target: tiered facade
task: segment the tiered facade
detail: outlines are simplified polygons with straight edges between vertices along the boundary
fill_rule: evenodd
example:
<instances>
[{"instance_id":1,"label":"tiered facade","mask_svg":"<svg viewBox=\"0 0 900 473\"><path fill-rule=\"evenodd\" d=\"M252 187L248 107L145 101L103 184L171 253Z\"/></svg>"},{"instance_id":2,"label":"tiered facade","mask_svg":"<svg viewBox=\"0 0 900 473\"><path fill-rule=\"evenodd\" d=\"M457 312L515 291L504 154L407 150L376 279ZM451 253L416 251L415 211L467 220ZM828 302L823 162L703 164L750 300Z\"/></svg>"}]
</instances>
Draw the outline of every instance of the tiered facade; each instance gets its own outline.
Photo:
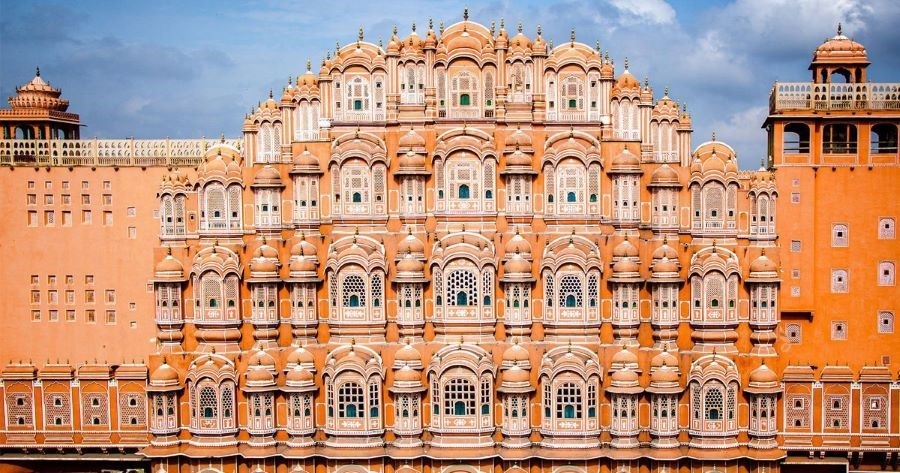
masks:
<instances>
[{"instance_id":1,"label":"tiered facade","mask_svg":"<svg viewBox=\"0 0 900 473\"><path fill-rule=\"evenodd\" d=\"M771 472L873 463L897 466L898 430L897 360L870 360L867 347L843 366L817 358L817 339L794 341L785 335L784 214L796 217L786 228L799 228L802 217L784 203L789 193L781 180L782 148L767 169L740 172L734 149L715 138L692 148L690 115L666 93L660 98L626 69L617 75L609 56L572 38L555 48L538 33L532 38L468 20L401 38L395 33L384 47L359 39L330 53L317 73L308 70L245 117L242 140L185 143L4 140L0 154L16 200L7 213L47 232L67 231L63 216L17 194L50 194L55 182L110 185L109 227L129 230L126 240L97 232L101 241L154 257L146 267L108 263L83 279L93 301L96 271L118 287L138 286L128 294L132 332L153 338L131 346L108 338L130 362L87 361L90 353L104 353L89 343L37 350L33 356L84 357L84 362L33 360L19 342L9 341L12 358L0 374L1 462L36 469L61 468L66 458L132 461L134 469L157 472L708 472ZM82 289L65 262L14 275L30 295L10 317L9 327L50 338L69 322L76 335L91 329L86 300L59 319L57 285ZM878 168L855 173L897 173L897 89L876 126L894 139L878 143ZM126 226L113 223L112 189L149 175L158 183L124 190ZM106 333L127 333L116 317L116 293L106 289ZM775 142L794 124L775 103L770 121ZM876 350L897 351L888 337L870 337ZM808 332L819 320L790 309ZM890 201L877 210L895 219L897 204ZM820 121L818 114L791 107L790 111ZM843 418L838 428L814 418ZM885 251L897 250L892 227ZM31 253L41 242L17 241Z\"/></svg>"}]
</instances>

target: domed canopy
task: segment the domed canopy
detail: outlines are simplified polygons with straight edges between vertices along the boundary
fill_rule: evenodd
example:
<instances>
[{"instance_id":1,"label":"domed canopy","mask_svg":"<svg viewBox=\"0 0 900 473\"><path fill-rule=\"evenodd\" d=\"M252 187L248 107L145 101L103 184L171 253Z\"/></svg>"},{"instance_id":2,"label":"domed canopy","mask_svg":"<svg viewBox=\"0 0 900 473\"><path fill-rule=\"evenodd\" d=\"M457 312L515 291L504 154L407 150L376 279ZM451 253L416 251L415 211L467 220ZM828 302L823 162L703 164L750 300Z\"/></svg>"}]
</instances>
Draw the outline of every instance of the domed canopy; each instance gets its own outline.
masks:
<instances>
[{"instance_id":1,"label":"domed canopy","mask_svg":"<svg viewBox=\"0 0 900 473\"><path fill-rule=\"evenodd\" d=\"M421 354L411 344L407 343L400 349L395 353L395 362L401 362L406 364L413 363L421 363L422 359Z\"/></svg>"},{"instance_id":2,"label":"domed canopy","mask_svg":"<svg viewBox=\"0 0 900 473\"><path fill-rule=\"evenodd\" d=\"M763 252L760 256L753 260L749 268L751 273L768 273L777 271L777 266L775 262L770 259Z\"/></svg>"},{"instance_id":3,"label":"domed canopy","mask_svg":"<svg viewBox=\"0 0 900 473\"><path fill-rule=\"evenodd\" d=\"M418 259L414 257L411 253L407 253L397 264L397 271L400 273L424 273L424 263Z\"/></svg>"},{"instance_id":4,"label":"domed canopy","mask_svg":"<svg viewBox=\"0 0 900 473\"><path fill-rule=\"evenodd\" d=\"M426 144L426 141L424 137L413 129L411 127L408 132L402 135L399 140L399 147L404 150L412 148L424 148Z\"/></svg>"},{"instance_id":5,"label":"domed canopy","mask_svg":"<svg viewBox=\"0 0 900 473\"><path fill-rule=\"evenodd\" d=\"M611 370L617 370L627 366L636 371L638 364L638 356L623 345L622 349L613 355L611 362Z\"/></svg>"},{"instance_id":6,"label":"domed canopy","mask_svg":"<svg viewBox=\"0 0 900 473\"><path fill-rule=\"evenodd\" d=\"M503 264L505 274L509 275L518 274L527 274L531 276L532 264L521 256L520 254L516 253Z\"/></svg>"},{"instance_id":7,"label":"domed canopy","mask_svg":"<svg viewBox=\"0 0 900 473\"><path fill-rule=\"evenodd\" d=\"M288 366L293 365L314 366L314 357L313 353L302 347L298 347L288 355L286 362Z\"/></svg>"},{"instance_id":8,"label":"domed canopy","mask_svg":"<svg viewBox=\"0 0 900 473\"><path fill-rule=\"evenodd\" d=\"M502 381L506 383L528 383L530 380L530 371L523 369L517 365L515 365L510 368L503 371Z\"/></svg>"},{"instance_id":9,"label":"domed canopy","mask_svg":"<svg viewBox=\"0 0 900 473\"><path fill-rule=\"evenodd\" d=\"M293 174L322 174L322 172L318 158L311 153L305 146L303 151L293 157L293 166L289 173Z\"/></svg>"},{"instance_id":10,"label":"domed canopy","mask_svg":"<svg viewBox=\"0 0 900 473\"><path fill-rule=\"evenodd\" d=\"M626 68L620 76L616 79L615 84L615 88L622 90L629 89L639 89L641 85L639 80L628 70L626 64Z\"/></svg>"},{"instance_id":11,"label":"domed canopy","mask_svg":"<svg viewBox=\"0 0 900 473\"><path fill-rule=\"evenodd\" d=\"M633 153L626 147L623 151L613 158L610 172L615 173L640 173L641 171L639 157Z\"/></svg>"},{"instance_id":12,"label":"domed canopy","mask_svg":"<svg viewBox=\"0 0 900 473\"><path fill-rule=\"evenodd\" d=\"M424 255L424 243L417 237L410 230L406 237L402 240L398 246L398 254L403 255L410 253L417 255Z\"/></svg>"},{"instance_id":13,"label":"domed canopy","mask_svg":"<svg viewBox=\"0 0 900 473\"><path fill-rule=\"evenodd\" d=\"M774 394L782 391L779 375L771 369L764 363L757 368L750 372L748 385L744 391L753 394Z\"/></svg>"},{"instance_id":14,"label":"domed canopy","mask_svg":"<svg viewBox=\"0 0 900 473\"><path fill-rule=\"evenodd\" d=\"M532 251L530 243L520 235L518 229L512 238L508 240L505 246L505 255L511 255L517 253L525 255L530 255Z\"/></svg>"},{"instance_id":15,"label":"domed canopy","mask_svg":"<svg viewBox=\"0 0 900 473\"><path fill-rule=\"evenodd\" d=\"M623 241L614 248L613 253L613 258L621 258L625 257L630 258L638 257L639 253L638 249L631 243L627 237Z\"/></svg>"},{"instance_id":16,"label":"domed canopy","mask_svg":"<svg viewBox=\"0 0 900 473\"><path fill-rule=\"evenodd\" d=\"M515 342L503 352L502 359L503 365L519 365L525 367L530 367L530 356L527 350L518 343Z\"/></svg>"},{"instance_id":17,"label":"domed canopy","mask_svg":"<svg viewBox=\"0 0 900 473\"><path fill-rule=\"evenodd\" d=\"M310 383L314 382L314 375L308 370L304 368L297 364L295 367L287 372L285 380L287 385L296 384L303 384Z\"/></svg>"},{"instance_id":18,"label":"domed canopy","mask_svg":"<svg viewBox=\"0 0 900 473\"><path fill-rule=\"evenodd\" d=\"M651 187L680 187L679 176L677 171L666 163L663 164L652 173L650 182L647 186Z\"/></svg>"},{"instance_id":19,"label":"domed canopy","mask_svg":"<svg viewBox=\"0 0 900 473\"><path fill-rule=\"evenodd\" d=\"M20 87L16 88L17 95L8 98L8 102L14 110L23 109L38 109L64 112L68 109L69 101L61 98L61 90L53 87L41 78L39 69L37 69L35 77L28 83Z\"/></svg>"},{"instance_id":20,"label":"domed canopy","mask_svg":"<svg viewBox=\"0 0 900 473\"><path fill-rule=\"evenodd\" d=\"M178 259L174 258L169 252L165 258L158 263L155 268L155 278L163 280L183 280L184 275L184 271L182 263Z\"/></svg>"},{"instance_id":21,"label":"domed canopy","mask_svg":"<svg viewBox=\"0 0 900 473\"><path fill-rule=\"evenodd\" d=\"M267 369L260 367L253 367L246 373L247 385L249 387L256 387L270 385L274 385L274 376Z\"/></svg>"},{"instance_id":22,"label":"domed canopy","mask_svg":"<svg viewBox=\"0 0 900 473\"><path fill-rule=\"evenodd\" d=\"M280 174L277 169L272 166L267 164L261 169L257 173L251 186L256 188L263 187L284 187Z\"/></svg>"},{"instance_id":23,"label":"domed canopy","mask_svg":"<svg viewBox=\"0 0 900 473\"><path fill-rule=\"evenodd\" d=\"M151 385L158 386L178 385L179 377L177 371L165 362L152 372L149 379Z\"/></svg>"},{"instance_id":24,"label":"domed canopy","mask_svg":"<svg viewBox=\"0 0 900 473\"><path fill-rule=\"evenodd\" d=\"M858 64L863 63L868 65L866 49L862 44L854 41L843 34L840 23L836 35L826 40L818 47L814 53L811 68L815 65L820 64ZM851 82L856 82L855 78L851 78Z\"/></svg>"}]
</instances>

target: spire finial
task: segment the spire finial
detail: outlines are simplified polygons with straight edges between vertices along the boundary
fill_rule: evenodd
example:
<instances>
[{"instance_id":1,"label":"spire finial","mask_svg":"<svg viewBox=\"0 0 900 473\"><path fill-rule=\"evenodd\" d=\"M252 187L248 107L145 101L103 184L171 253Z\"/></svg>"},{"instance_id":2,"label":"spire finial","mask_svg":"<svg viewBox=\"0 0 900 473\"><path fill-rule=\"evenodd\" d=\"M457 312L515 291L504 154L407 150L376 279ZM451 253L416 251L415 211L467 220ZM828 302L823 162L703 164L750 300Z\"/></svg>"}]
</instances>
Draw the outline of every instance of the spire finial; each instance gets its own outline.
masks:
<instances>
[{"instance_id":1,"label":"spire finial","mask_svg":"<svg viewBox=\"0 0 900 473\"><path fill-rule=\"evenodd\" d=\"M599 54L600 50L600 42L601 41L597 40L595 42L595 49Z\"/></svg>"},{"instance_id":2,"label":"spire finial","mask_svg":"<svg viewBox=\"0 0 900 473\"><path fill-rule=\"evenodd\" d=\"M537 35L540 36L541 36L542 32L542 27L539 23L537 26Z\"/></svg>"},{"instance_id":3,"label":"spire finial","mask_svg":"<svg viewBox=\"0 0 900 473\"><path fill-rule=\"evenodd\" d=\"M307 58L306 64L307 70L307 72L311 72L311 62L310 58Z\"/></svg>"},{"instance_id":4,"label":"spire finial","mask_svg":"<svg viewBox=\"0 0 900 473\"><path fill-rule=\"evenodd\" d=\"M40 68L38 67L36 67L36 77L40 77L41 73L40 75ZM840 32L840 29L839 30Z\"/></svg>"},{"instance_id":5,"label":"spire finial","mask_svg":"<svg viewBox=\"0 0 900 473\"><path fill-rule=\"evenodd\" d=\"M490 28L490 33L493 38L495 35L495 22L493 21L491 21Z\"/></svg>"},{"instance_id":6,"label":"spire finial","mask_svg":"<svg viewBox=\"0 0 900 473\"><path fill-rule=\"evenodd\" d=\"M429 31L433 30L433 19L430 17L429 16L428 27Z\"/></svg>"},{"instance_id":7,"label":"spire finial","mask_svg":"<svg viewBox=\"0 0 900 473\"><path fill-rule=\"evenodd\" d=\"M269 94L269 98L272 99L273 97L273 91L274 90L270 89Z\"/></svg>"},{"instance_id":8,"label":"spire finial","mask_svg":"<svg viewBox=\"0 0 900 473\"><path fill-rule=\"evenodd\" d=\"M505 28L505 20L502 16L500 22L500 28L502 32Z\"/></svg>"},{"instance_id":9,"label":"spire finial","mask_svg":"<svg viewBox=\"0 0 900 473\"><path fill-rule=\"evenodd\" d=\"M293 76L289 75L288 78L287 83L287 85L289 88L292 84L293 80Z\"/></svg>"},{"instance_id":10,"label":"spire finial","mask_svg":"<svg viewBox=\"0 0 900 473\"><path fill-rule=\"evenodd\" d=\"M842 24L840 21L838 24L837 30L837 34L838 36L842 36Z\"/></svg>"},{"instance_id":11,"label":"spire finial","mask_svg":"<svg viewBox=\"0 0 900 473\"><path fill-rule=\"evenodd\" d=\"M523 31L523 26L521 20L518 24L517 28L517 32L520 33L524 32Z\"/></svg>"},{"instance_id":12,"label":"spire finial","mask_svg":"<svg viewBox=\"0 0 900 473\"><path fill-rule=\"evenodd\" d=\"M469 11L467 6L464 7L463 17L464 21L468 21L469 17Z\"/></svg>"},{"instance_id":13,"label":"spire finial","mask_svg":"<svg viewBox=\"0 0 900 473\"><path fill-rule=\"evenodd\" d=\"M625 71L628 71L629 67L629 61L628 57L625 57L624 61L624 65Z\"/></svg>"},{"instance_id":14,"label":"spire finial","mask_svg":"<svg viewBox=\"0 0 900 473\"><path fill-rule=\"evenodd\" d=\"M712 141L716 141L716 132L714 131L712 131Z\"/></svg>"},{"instance_id":15,"label":"spire finial","mask_svg":"<svg viewBox=\"0 0 900 473\"><path fill-rule=\"evenodd\" d=\"M444 31L444 25L443 20L440 20L439 23L439 33L442 35Z\"/></svg>"},{"instance_id":16,"label":"spire finial","mask_svg":"<svg viewBox=\"0 0 900 473\"><path fill-rule=\"evenodd\" d=\"M645 88L648 87L649 87L649 77L647 76L645 76L644 80L644 84Z\"/></svg>"},{"instance_id":17,"label":"spire finial","mask_svg":"<svg viewBox=\"0 0 900 473\"><path fill-rule=\"evenodd\" d=\"M335 47L335 56L336 58L340 49L340 43L337 41L336 40Z\"/></svg>"},{"instance_id":18,"label":"spire finial","mask_svg":"<svg viewBox=\"0 0 900 473\"><path fill-rule=\"evenodd\" d=\"M415 34L416 30L416 24L414 21L411 26L411 29Z\"/></svg>"},{"instance_id":19,"label":"spire finial","mask_svg":"<svg viewBox=\"0 0 900 473\"><path fill-rule=\"evenodd\" d=\"M362 25L360 25L358 33L358 41L363 41L364 37L364 30Z\"/></svg>"},{"instance_id":20,"label":"spire finial","mask_svg":"<svg viewBox=\"0 0 900 473\"><path fill-rule=\"evenodd\" d=\"M398 29L396 23L394 26L393 24L393 29L392 31L394 36L396 36L398 32Z\"/></svg>"},{"instance_id":21,"label":"spire finial","mask_svg":"<svg viewBox=\"0 0 900 473\"><path fill-rule=\"evenodd\" d=\"M572 28L570 34L570 39L573 44L574 42L576 37L575 32L575 28Z\"/></svg>"},{"instance_id":22,"label":"spire finial","mask_svg":"<svg viewBox=\"0 0 900 473\"><path fill-rule=\"evenodd\" d=\"M669 87L667 84L664 89L664 96L668 97L669 91Z\"/></svg>"}]
</instances>

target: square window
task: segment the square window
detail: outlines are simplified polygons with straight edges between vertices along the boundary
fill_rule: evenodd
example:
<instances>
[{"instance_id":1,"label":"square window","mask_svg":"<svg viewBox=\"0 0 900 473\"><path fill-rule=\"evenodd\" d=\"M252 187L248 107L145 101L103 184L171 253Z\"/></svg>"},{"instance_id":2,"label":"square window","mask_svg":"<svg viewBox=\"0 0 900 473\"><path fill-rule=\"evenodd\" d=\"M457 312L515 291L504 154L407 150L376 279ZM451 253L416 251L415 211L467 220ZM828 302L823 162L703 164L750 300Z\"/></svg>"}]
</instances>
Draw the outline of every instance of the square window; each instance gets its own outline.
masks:
<instances>
[{"instance_id":1,"label":"square window","mask_svg":"<svg viewBox=\"0 0 900 473\"><path fill-rule=\"evenodd\" d=\"M48 275L47 279L48 285L52 285L51 286L56 284L57 279L55 275Z\"/></svg>"},{"instance_id":2,"label":"square window","mask_svg":"<svg viewBox=\"0 0 900 473\"><path fill-rule=\"evenodd\" d=\"M39 304L41 301L41 292L38 290L32 290L31 293L31 303L34 304Z\"/></svg>"},{"instance_id":3,"label":"square window","mask_svg":"<svg viewBox=\"0 0 900 473\"><path fill-rule=\"evenodd\" d=\"M62 189L67 190L70 188L70 184L69 181L62 181Z\"/></svg>"},{"instance_id":4,"label":"square window","mask_svg":"<svg viewBox=\"0 0 900 473\"><path fill-rule=\"evenodd\" d=\"M71 226L72 224L72 216L70 211L62 211L61 215L62 221L62 225L65 226Z\"/></svg>"},{"instance_id":5,"label":"square window","mask_svg":"<svg viewBox=\"0 0 900 473\"><path fill-rule=\"evenodd\" d=\"M85 316L86 322L91 323L95 323L96 321L95 310L93 309L88 309L86 310L85 311Z\"/></svg>"},{"instance_id":6,"label":"square window","mask_svg":"<svg viewBox=\"0 0 900 473\"><path fill-rule=\"evenodd\" d=\"M89 285L94 283L94 276L89 274L84 276L84 283Z\"/></svg>"},{"instance_id":7,"label":"square window","mask_svg":"<svg viewBox=\"0 0 900 473\"><path fill-rule=\"evenodd\" d=\"M786 331L787 341L790 343L801 343L801 326L798 324L792 324L786 324Z\"/></svg>"},{"instance_id":8,"label":"square window","mask_svg":"<svg viewBox=\"0 0 900 473\"><path fill-rule=\"evenodd\" d=\"M27 188L30 189L34 189L35 187L35 181L28 181L27 184Z\"/></svg>"},{"instance_id":9,"label":"square window","mask_svg":"<svg viewBox=\"0 0 900 473\"><path fill-rule=\"evenodd\" d=\"M129 310L134 311L136 310L136 303L134 302L130 302L129 305Z\"/></svg>"},{"instance_id":10,"label":"square window","mask_svg":"<svg viewBox=\"0 0 900 473\"><path fill-rule=\"evenodd\" d=\"M106 323L109 324L115 324L116 322L116 311L114 310L107 310L106 313Z\"/></svg>"},{"instance_id":11,"label":"square window","mask_svg":"<svg viewBox=\"0 0 900 473\"><path fill-rule=\"evenodd\" d=\"M790 247L790 251L795 253L801 251L801 241L799 240L791 240Z\"/></svg>"},{"instance_id":12,"label":"square window","mask_svg":"<svg viewBox=\"0 0 900 473\"><path fill-rule=\"evenodd\" d=\"M84 294L85 303L92 304L96 301L95 300L94 290L86 290L85 289Z\"/></svg>"},{"instance_id":13,"label":"square window","mask_svg":"<svg viewBox=\"0 0 900 473\"><path fill-rule=\"evenodd\" d=\"M49 311L49 320L53 322L58 321L58 310L57 310L54 309Z\"/></svg>"},{"instance_id":14,"label":"square window","mask_svg":"<svg viewBox=\"0 0 900 473\"><path fill-rule=\"evenodd\" d=\"M54 196L51 194L46 194L44 199L45 205L53 205L54 203Z\"/></svg>"},{"instance_id":15,"label":"square window","mask_svg":"<svg viewBox=\"0 0 900 473\"><path fill-rule=\"evenodd\" d=\"M791 194L791 203L795 204L799 204L800 202L800 193L796 192L792 193Z\"/></svg>"},{"instance_id":16,"label":"square window","mask_svg":"<svg viewBox=\"0 0 900 473\"><path fill-rule=\"evenodd\" d=\"M110 190L111 188L111 182L109 181L103 181L103 189L106 190Z\"/></svg>"},{"instance_id":17,"label":"square window","mask_svg":"<svg viewBox=\"0 0 900 473\"><path fill-rule=\"evenodd\" d=\"M893 218L887 217L883 217L879 219L879 226L878 231L879 239L895 239L895 222Z\"/></svg>"},{"instance_id":18,"label":"square window","mask_svg":"<svg viewBox=\"0 0 900 473\"><path fill-rule=\"evenodd\" d=\"M103 225L106 226L112 226L113 224L113 215L111 211L104 211L103 214Z\"/></svg>"},{"instance_id":19,"label":"square window","mask_svg":"<svg viewBox=\"0 0 900 473\"><path fill-rule=\"evenodd\" d=\"M76 311L71 309L66 311L66 321L70 322L74 322L76 319Z\"/></svg>"},{"instance_id":20,"label":"square window","mask_svg":"<svg viewBox=\"0 0 900 473\"><path fill-rule=\"evenodd\" d=\"M893 312L889 311L880 311L878 315L878 333L883 334L890 334L894 333L894 316Z\"/></svg>"},{"instance_id":21,"label":"square window","mask_svg":"<svg viewBox=\"0 0 900 473\"><path fill-rule=\"evenodd\" d=\"M27 218L28 226L31 227L37 227L39 223L38 220L38 212L36 211L28 211L27 215L28 219Z\"/></svg>"},{"instance_id":22,"label":"square window","mask_svg":"<svg viewBox=\"0 0 900 473\"><path fill-rule=\"evenodd\" d=\"M36 205L36 194L27 194L26 199L26 204L29 205Z\"/></svg>"},{"instance_id":23,"label":"square window","mask_svg":"<svg viewBox=\"0 0 900 473\"><path fill-rule=\"evenodd\" d=\"M797 178L793 178L792 181L792 186L795 187L799 187L800 183L800 180Z\"/></svg>"},{"instance_id":24,"label":"square window","mask_svg":"<svg viewBox=\"0 0 900 473\"><path fill-rule=\"evenodd\" d=\"M791 289L791 296L794 297L800 297L800 287L798 286L792 286Z\"/></svg>"},{"instance_id":25,"label":"square window","mask_svg":"<svg viewBox=\"0 0 900 473\"><path fill-rule=\"evenodd\" d=\"M61 196L61 200L63 205L71 205L71 195L69 194L62 194Z\"/></svg>"},{"instance_id":26,"label":"square window","mask_svg":"<svg viewBox=\"0 0 900 473\"><path fill-rule=\"evenodd\" d=\"M107 304L114 304L116 301L116 297L115 290L113 289L107 289L105 292L105 300Z\"/></svg>"},{"instance_id":27,"label":"square window","mask_svg":"<svg viewBox=\"0 0 900 473\"><path fill-rule=\"evenodd\" d=\"M82 197L82 204L85 205L90 205L91 201L91 196L88 194L82 194L81 199Z\"/></svg>"},{"instance_id":28,"label":"square window","mask_svg":"<svg viewBox=\"0 0 900 473\"><path fill-rule=\"evenodd\" d=\"M82 189L89 189L89 181L82 181Z\"/></svg>"},{"instance_id":29,"label":"square window","mask_svg":"<svg viewBox=\"0 0 900 473\"><path fill-rule=\"evenodd\" d=\"M31 320L35 322L39 322L41 319L41 311L39 310L32 310L31 313Z\"/></svg>"},{"instance_id":30,"label":"square window","mask_svg":"<svg viewBox=\"0 0 900 473\"><path fill-rule=\"evenodd\" d=\"M800 270L795 268L796 269L792 269L791 274L792 279L799 279L800 277Z\"/></svg>"},{"instance_id":31,"label":"square window","mask_svg":"<svg viewBox=\"0 0 900 473\"><path fill-rule=\"evenodd\" d=\"M71 285L74 284L74 276L72 275L66 275L65 278L65 282L67 285Z\"/></svg>"},{"instance_id":32,"label":"square window","mask_svg":"<svg viewBox=\"0 0 900 473\"><path fill-rule=\"evenodd\" d=\"M45 181L45 189L50 190L52 189L52 181Z\"/></svg>"},{"instance_id":33,"label":"square window","mask_svg":"<svg viewBox=\"0 0 900 473\"><path fill-rule=\"evenodd\" d=\"M55 213L52 211L45 211L44 216L44 222L46 226L53 226L55 223Z\"/></svg>"},{"instance_id":34,"label":"square window","mask_svg":"<svg viewBox=\"0 0 900 473\"><path fill-rule=\"evenodd\" d=\"M848 335L847 321L833 321L831 325L831 340L846 340Z\"/></svg>"},{"instance_id":35,"label":"square window","mask_svg":"<svg viewBox=\"0 0 900 473\"><path fill-rule=\"evenodd\" d=\"M112 205L112 195L110 194L103 194L102 197L102 201L103 205L107 206Z\"/></svg>"},{"instance_id":36,"label":"square window","mask_svg":"<svg viewBox=\"0 0 900 473\"><path fill-rule=\"evenodd\" d=\"M92 222L92 214L90 210L83 210L82 213L82 223L85 224L91 224Z\"/></svg>"},{"instance_id":37,"label":"square window","mask_svg":"<svg viewBox=\"0 0 900 473\"><path fill-rule=\"evenodd\" d=\"M128 228L128 238L131 239L135 239L137 238L136 231L136 227L132 226L131 226L129 227Z\"/></svg>"},{"instance_id":38,"label":"square window","mask_svg":"<svg viewBox=\"0 0 900 473\"><path fill-rule=\"evenodd\" d=\"M58 292L55 290L49 290L48 293L48 303L53 304L57 304L58 302Z\"/></svg>"},{"instance_id":39,"label":"square window","mask_svg":"<svg viewBox=\"0 0 900 473\"><path fill-rule=\"evenodd\" d=\"M75 291L73 290L66 290L65 294L66 298L66 304L75 304Z\"/></svg>"},{"instance_id":40,"label":"square window","mask_svg":"<svg viewBox=\"0 0 900 473\"><path fill-rule=\"evenodd\" d=\"M30 279L32 285L36 285L39 284L39 276L37 275L31 275Z\"/></svg>"},{"instance_id":41,"label":"square window","mask_svg":"<svg viewBox=\"0 0 900 473\"><path fill-rule=\"evenodd\" d=\"M136 214L136 208L134 207L128 207L127 210L127 216L130 217L134 217Z\"/></svg>"}]
</instances>

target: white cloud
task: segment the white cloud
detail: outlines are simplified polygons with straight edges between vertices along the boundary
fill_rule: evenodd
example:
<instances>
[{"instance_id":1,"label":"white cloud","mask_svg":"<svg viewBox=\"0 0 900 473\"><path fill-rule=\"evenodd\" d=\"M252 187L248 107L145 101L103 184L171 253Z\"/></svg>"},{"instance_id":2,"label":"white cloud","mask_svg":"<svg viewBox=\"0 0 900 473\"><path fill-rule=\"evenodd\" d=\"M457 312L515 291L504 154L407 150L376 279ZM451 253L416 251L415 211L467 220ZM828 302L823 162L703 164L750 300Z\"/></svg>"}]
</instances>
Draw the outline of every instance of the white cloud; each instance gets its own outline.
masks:
<instances>
[{"instance_id":1,"label":"white cloud","mask_svg":"<svg viewBox=\"0 0 900 473\"><path fill-rule=\"evenodd\" d=\"M675 9L664 0L609 0L610 5L614 7L623 17L623 23L635 23L666 24L674 22L676 14Z\"/></svg>"},{"instance_id":2,"label":"white cloud","mask_svg":"<svg viewBox=\"0 0 900 473\"><path fill-rule=\"evenodd\" d=\"M745 169L754 169L760 166L760 159L765 157L766 133L760 128L768 113L768 106L760 105L739 110L725 117L717 117L706 123L699 125L693 142L700 143L708 140L714 131L718 140L726 142L733 147L738 154L740 168Z\"/></svg>"}]
</instances>

